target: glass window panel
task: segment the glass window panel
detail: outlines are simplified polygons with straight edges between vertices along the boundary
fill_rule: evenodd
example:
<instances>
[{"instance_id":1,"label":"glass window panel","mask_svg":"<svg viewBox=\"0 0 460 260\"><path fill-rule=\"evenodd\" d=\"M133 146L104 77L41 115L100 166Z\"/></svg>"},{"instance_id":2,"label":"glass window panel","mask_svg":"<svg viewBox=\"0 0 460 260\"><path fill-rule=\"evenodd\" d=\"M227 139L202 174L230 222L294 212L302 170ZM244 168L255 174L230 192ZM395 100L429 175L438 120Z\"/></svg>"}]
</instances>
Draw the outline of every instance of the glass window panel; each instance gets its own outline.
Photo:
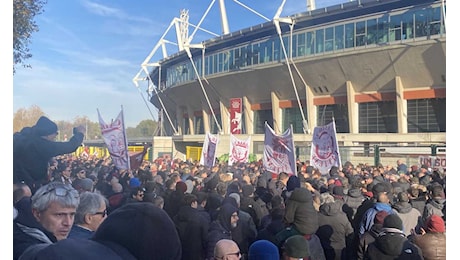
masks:
<instances>
[{"instance_id":1,"label":"glass window panel","mask_svg":"<svg viewBox=\"0 0 460 260\"><path fill-rule=\"evenodd\" d=\"M254 111L254 133L257 134L264 134L265 132L265 122L266 120L269 125L273 126L273 117L272 110L270 109L268 110L258 110Z\"/></svg>"},{"instance_id":2,"label":"glass window panel","mask_svg":"<svg viewBox=\"0 0 460 260\"><path fill-rule=\"evenodd\" d=\"M316 30L316 53L320 53L324 52L324 30L322 29L318 29L320 30Z\"/></svg>"},{"instance_id":3,"label":"glass window panel","mask_svg":"<svg viewBox=\"0 0 460 260\"><path fill-rule=\"evenodd\" d=\"M345 48L352 48L356 45L354 45L355 32L354 23L350 23L345 25Z\"/></svg>"},{"instance_id":4,"label":"glass window panel","mask_svg":"<svg viewBox=\"0 0 460 260\"><path fill-rule=\"evenodd\" d=\"M407 100L407 119L408 131L409 133L430 132L446 132L446 101L445 97L440 99L429 99Z\"/></svg>"},{"instance_id":5,"label":"glass window panel","mask_svg":"<svg viewBox=\"0 0 460 260\"><path fill-rule=\"evenodd\" d=\"M377 42L378 29L377 24L377 19L371 19L367 20L367 44L376 44Z\"/></svg>"},{"instance_id":6,"label":"glass window panel","mask_svg":"<svg viewBox=\"0 0 460 260\"><path fill-rule=\"evenodd\" d=\"M344 48L344 25L337 25L339 26L335 26L335 50L339 50Z\"/></svg>"},{"instance_id":7,"label":"glass window panel","mask_svg":"<svg viewBox=\"0 0 460 260\"><path fill-rule=\"evenodd\" d=\"M336 126L336 133L349 133L348 113L348 109L347 104L333 104L331 105L322 105L318 106L317 113L317 125L325 125L335 120Z\"/></svg>"},{"instance_id":8,"label":"glass window panel","mask_svg":"<svg viewBox=\"0 0 460 260\"><path fill-rule=\"evenodd\" d=\"M334 27L330 27L325 29L325 51L332 51L334 48Z\"/></svg>"},{"instance_id":9,"label":"glass window panel","mask_svg":"<svg viewBox=\"0 0 460 260\"><path fill-rule=\"evenodd\" d=\"M303 125L302 123L303 121L300 109L299 107L291 107L293 108L288 108L282 109L283 126L283 129L288 129L292 124L294 133L303 133Z\"/></svg>"}]
</instances>

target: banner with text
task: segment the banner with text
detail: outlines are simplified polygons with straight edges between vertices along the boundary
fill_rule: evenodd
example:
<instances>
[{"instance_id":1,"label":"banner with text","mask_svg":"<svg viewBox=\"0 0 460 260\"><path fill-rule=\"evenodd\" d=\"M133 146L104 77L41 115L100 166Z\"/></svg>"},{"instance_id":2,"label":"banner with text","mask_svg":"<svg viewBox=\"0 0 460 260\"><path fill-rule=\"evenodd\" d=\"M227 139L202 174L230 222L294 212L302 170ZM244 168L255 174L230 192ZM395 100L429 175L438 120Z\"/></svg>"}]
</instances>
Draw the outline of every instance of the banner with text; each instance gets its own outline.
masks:
<instances>
[{"instance_id":1,"label":"banner with text","mask_svg":"<svg viewBox=\"0 0 460 260\"><path fill-rule=\"evenodd\" d=\"M216 154L216 150L218 142L218 136L207 133L203 144L202 152L200 160L200 164L205 166L206 167L210 167L214 166L215 162Z\"/></svg>"},{"instance_id":2,"label":"banner with text","mask_svg":"<svg viewBox=\"0 0 460 260\"><path fill-rule=\"evenodd\" d=\"M97 111L98 113L99 122L103 139L108 149L110 155L114 164L119 170L126 169L126 170L130 169L130 164L128 151L128 147L125 129L124 124L123 111L122 109L116 119L109 124L105 123L100 114L98 109Z\"/></svg>"},{"instance_id":3,"label":"banner with text","mask_svg":"<svg viewBox=\"0 0 460 260\"><path fill-rule=\"evenodd\" d=\"M274 130L265 122L264 152L263 157L263 165L267 171L277 174L284 172L293 175L297 176L295 154L292 126L280 135L275 134Z\"/></svg>"},{"instance_id":4,"label":"banner with text","mask_svg":"<svg viewBox=\"0 0 460 260\"><path fill-rule=\"evenodd\" d=\"M230 150L228 162L228 165L231 166L235 164L242 163L247 163L249 160L249 149L251 137L250 136L245 140L241 140L237 138L232 134L230 134Z\"/></svg>"},{"instance_id":5,"label":"banner with text","mask_svg":"<svg viewBox=\"0 0 460 260\"><path fill-rule=\"evenodd\" d=\"M319 169L322 175L327 175L332 166L336 166L339 167L341 163L340 158L339 150L336 135L335 123L334 121L326 125L315 127L314 129L311 148L311 153L310 164L314 167Z\"/></svg>"},{"instance_id":6,"label":"banner with text","mask_svg":"<svg viewBox=\"0 0 460 260\"><path fill-rule=\"evenodd\" d=\"M231 98L230 101L230 133L233 134L241 134L242 126L242 98Z\"/></svg>"}]
</instances>

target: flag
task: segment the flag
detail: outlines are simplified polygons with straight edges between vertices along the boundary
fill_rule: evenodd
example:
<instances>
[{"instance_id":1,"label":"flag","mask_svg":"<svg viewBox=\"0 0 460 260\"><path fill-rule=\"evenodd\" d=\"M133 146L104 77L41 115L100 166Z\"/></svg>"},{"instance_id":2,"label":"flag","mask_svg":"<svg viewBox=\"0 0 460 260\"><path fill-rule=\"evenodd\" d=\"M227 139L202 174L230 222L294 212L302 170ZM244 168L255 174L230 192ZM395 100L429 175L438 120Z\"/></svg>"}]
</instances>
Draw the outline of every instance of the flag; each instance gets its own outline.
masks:
<instances>
[{"instance_id":1,"label":"flag","mask_svg":"<svg viewBox=\"0 0 460 260\"><path fill-rule=\"evenodd\" d=\"M128 151L128 147L125 129L124 124L123 111L122 109L116 119L109 124L105 123L100 114L98 109L99 122L103 139L108 149L110 155L114 164L119 170L126 169L126 170L130 169L130 164Z\"/></svg>"},{"instance_id":2,"label":"flag","mask_svg":"<svg viewBox=\"0 0 460 260\"><path fill-rule=\"evenodd\" d=\"M294 145L293 137L292 132L292 126L288 129L281 135L276 135L272 128L265 122L264 152L263 161L263 165L267 171L277 174L284 172L293 175L297 175L296 169L296 165Z\"/></svg>"},{"instance_id":3,"label":"flag","mask_svg":"<svg viewBox=\"0 0 460 260\"><path fill-rule=\"evenodd\" d=\"M236 163L247 163L249 160L249 147L251 138L250 136L245 140L241 140L237 138L232 134L230 134L230 150L229 154L228 165L231 166Z\"/></svg>"},{"instance_id":4,"label":"flag","mask_svg":"<svg viewBox=\"0 0 460 260\"><path fill-rule=\"evenodd\" d=\"M332 167L333 166L339 167L341 163L337 140L336 135L335 122L333 121L327 125L315 127L314 130L312 139L310 163L313 167L318 168L322 175L327 175Z\"/></svg>"},{"instance_id":5,"label":"flag","mask_svg":"<svg viewBox=\"0 0 460 260\"><path fill-rule=\"evenodd\" d=\"M147 145L144 145L144 147L143 151L137 152L129 152L130 164L130 168L133 170L137 170L141 165L143 161L143 159L146 153L147 153L148 147Z\"/></svg>"},{"instance_id":6,"label":"flag","mask_svg":"<svg viewBox=\"0 0 460 260\"><path fill-rule=\"evenodd\" d=\"M203 144L202 152L200 160L200 164L205 166L206 167L210 167L214 166L215 162L216 154L216 150L218 141L218 137L209 133L207 133Z\"/></svg>"},{"instance_id":7,"label":"flag","mask_svg":"<svg viewBox=\"0 0 460 260\"><path fill-rule=\"evenodd\" d=\"M230 101L230 133L233 134L241 134L242 126L242 98L231 98Z\"/></svg>"}]
</instances>

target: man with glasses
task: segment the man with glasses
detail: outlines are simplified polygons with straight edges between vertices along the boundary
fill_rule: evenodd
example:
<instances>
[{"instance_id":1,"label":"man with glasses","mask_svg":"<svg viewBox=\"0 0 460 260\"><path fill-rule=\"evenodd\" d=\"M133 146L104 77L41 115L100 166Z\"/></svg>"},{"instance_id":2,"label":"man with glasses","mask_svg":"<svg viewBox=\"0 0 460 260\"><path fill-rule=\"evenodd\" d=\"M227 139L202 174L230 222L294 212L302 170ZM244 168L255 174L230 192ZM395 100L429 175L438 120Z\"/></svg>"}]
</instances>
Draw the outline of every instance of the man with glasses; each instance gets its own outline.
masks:
<instances>
[{"instance_id":1,"label":"man with glasses","mask_svg":"<svg viewBox=\"0 0 460 260\"><path fill-rule=\"evenodd\" d=\"M18 217L13 221L13 258L18 260L21 255L25 257L32 256L41 249L60 240L67 238L73 224L77 208L80 202L80 198L78 193L72 186L57 182L52 182L39 188L31 198L31 208L28 210L24 210L18 213Z\"/></svg>"},{"instance_id":2,"label":"man with glasses","mask_svg":"<svg viewBox=\"0 0 460 260\"><path fill-rule=\"evenodd\" d=\"M84 192L80 194L80 203L76 211L74 224L68 236L70 238L80 238L89 239L98 228L102 222L106 219L107 214L107 210L108 200L102 195L98 193L90 192Z\"/></svg>"},{"instance_id":3,"label":"man with glasses","mask_svg":"<svg viewBox=\"0 0 460 260\"><path fill-rule=\"evenodd\" d=\"M58 134L58 128L56 124L46 117L42 115L33 127L25 127L19 132L14 133L13 140L13 183L25 182L31 189L33 194L42 185L48 183L49 178L48 173L48 167L51 160L56 156L74 152L82 143L86 129L84 126L78 126L73 128L73 135L69 141L63 142L55 141Z\"/></svg>"},{"instance_id":4,"label":"man with glasses","mask_svg":"<svg viewBox=\"0 0 460 260\"><path fill-rule=\"evenodd\" d=\"M241 254L238 245L233 240L227 239L222 239L217 242L215 247L214 250L214 259L221 260L226 260L239 259L241 258Z\"/></svg>"}]
</instances>

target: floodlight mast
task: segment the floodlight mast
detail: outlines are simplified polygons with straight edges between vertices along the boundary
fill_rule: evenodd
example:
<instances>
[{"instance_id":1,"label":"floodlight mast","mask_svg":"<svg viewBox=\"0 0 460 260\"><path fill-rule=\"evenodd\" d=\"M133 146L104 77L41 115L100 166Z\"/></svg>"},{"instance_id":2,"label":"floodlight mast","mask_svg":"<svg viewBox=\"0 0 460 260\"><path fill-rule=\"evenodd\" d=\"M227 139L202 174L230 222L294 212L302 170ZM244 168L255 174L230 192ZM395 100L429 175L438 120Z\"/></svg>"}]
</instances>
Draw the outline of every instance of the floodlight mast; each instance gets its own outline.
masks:
<instances>
[{"instance_id":1,"label":"floodlight mast","mask_svg":"<svg viewBox=\"0 0 460 260\"><path fill-rule=\"evenodd\" d=\"M192 44L193 38L198 29L215 36L219 35L205 29L199 27L216 1L212 0L206 11L202 17L198 25L194 25L188 22L188 11L182 9L180 18L173 18L163 35L141 65L141 70L134 76L133 81L134 85L139 89L139 81L148 81L148 89L154 89L162 108L168 119L175 134L179 134L174 126L167 110L157 90L158 86L155 86L148 70L150 68L157 67L161 69L160 63L150 61L161 46L163 58L168 58L166 44L172 44L177 46L179 51L185 50L194 66L193 59L191 56L190 48L206 48L202 43L198 44ZM281 38L281 29L279 23L281 22L290 24L291 30L295 22L290 18L284 18L280 17L284 5L287 0L283 0L273 19L275 25L278 33ZM222 30L222 35L229 34L230 32L225 4L225 0L219 0L220 14ZM303 120L303 130L309 132L308 125L302 109L293 77L284 45L282 40L280 40L285 54L289 71L300 107ZM244 4L236 0L232 1L262 18L267 21L271 20ZM166 36L173 27L175 27L177 43L166 40ZM203 85L201 79L196 68L194 67L195 72L200 82L201 87L210 107L211 106ZM315 9L315 0L306 0L307 10L311 11ZM305 86L307 86L291 57L291 61L302 80ZM189 37L188 33L188 26L196 28ZM221 128L213 112L212 113L221 132ZM143 93L139 90L141 94ZM211 107L210 110L213 111Z\"/></svg>"}]
</instances>

